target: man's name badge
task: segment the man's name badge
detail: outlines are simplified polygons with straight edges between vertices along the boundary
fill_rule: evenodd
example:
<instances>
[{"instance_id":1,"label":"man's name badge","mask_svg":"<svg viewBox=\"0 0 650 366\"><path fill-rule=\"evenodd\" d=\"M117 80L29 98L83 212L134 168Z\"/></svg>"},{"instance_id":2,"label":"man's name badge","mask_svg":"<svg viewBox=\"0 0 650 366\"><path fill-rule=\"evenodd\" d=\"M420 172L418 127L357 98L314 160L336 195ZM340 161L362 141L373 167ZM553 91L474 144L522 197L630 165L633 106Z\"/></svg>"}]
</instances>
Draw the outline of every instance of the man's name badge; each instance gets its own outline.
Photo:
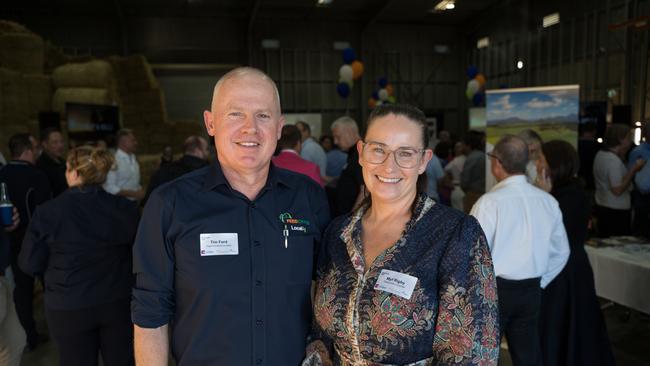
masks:
<instances>
[{"instance_id":1,"label":"man's name badge","mask_svg":"<svg viewBox=\"0 0 650 366\"><path fill-rule=\"evenodd\" d=\"M238 255L238 233L202 233L200 236L200 256L237 255Z\"/></svg>"},{"instance_id":2,"label":"man's name badge","mask_svg":"<svg viewBox=\"0 0 650 366\"><path fill-rule=\"evenodd\" d=\"M380 274L374 288L376 290L382 290L409 300L411 297L418 279L416 277L394 271L383 269Z\"/></svg>"}]
</instances>

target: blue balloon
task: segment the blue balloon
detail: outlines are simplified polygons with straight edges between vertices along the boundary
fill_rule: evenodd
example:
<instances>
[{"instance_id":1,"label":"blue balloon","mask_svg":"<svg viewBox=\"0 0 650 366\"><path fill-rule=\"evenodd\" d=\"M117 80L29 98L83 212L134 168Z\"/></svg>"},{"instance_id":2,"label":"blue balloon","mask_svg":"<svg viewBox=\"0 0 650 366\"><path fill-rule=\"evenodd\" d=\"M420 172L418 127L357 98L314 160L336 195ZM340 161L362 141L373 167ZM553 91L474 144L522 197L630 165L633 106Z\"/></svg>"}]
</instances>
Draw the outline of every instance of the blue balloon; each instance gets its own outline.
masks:
<instances>
[{"instance_id":1,"label":"blue balloon","mask_svg":"<svg viewBox=\"0 0 650 366\"><path fill-rule=\"evenodd\" d=\"M467 72L467 76L469 79L473 79L477 76L478 72L478 68L476 66L472 65L468 67Z\"/></svg>"},{"instance_id":2,"label":"blue balloon","mask_svg":"<svg viewBox=\"0 0 650 366\"><path fill-rule=\"evenodd\" d=\"M378 100L379 100L378 90L374 90L376 91L373 91L372 96L373 99Z\"/></svg>"},{"instance_id":3,"label":"blue balloon","mask_svg":"<svg viewBox=\"0 0 650 366\"><path fill-rule=\"evenodd\" d=\"M499 89L507 89L508 87L508 85L504 83L503 83L499 85Z\"/></svg>"},{"instance_id":4,"label":"blue balloon","mask_svg":"<svg viewBox=\"0 0 650 366\"><path fill-rule=\"evenodd\" d=\"M483 104L484 100L484 93L480 92L474 95L472 99L474 107L475 106L479 106Z\"/></svg>"},{"instance_id":5,"label":"blue balloon","mask_svg":"<svg viewBox=\"0 0 650 366\"><path fill-rule=\"evenodd\" d=\"M378 83L380 87L381 88L385 88L388 83L387 79L384 77L382 77L378 79ZM376 99L378 99L377 97Z\"/></svg>"},{"instance_id":6,"label":"blue balloon","mask_svg":"<svg viewBox=\"0 0 650 366\"><path fill-rule=\"evenodd\" d=\"M350 64L357 59L356 58L355 52L353 48L347 48L343 50L343 60L345 64Z\"/></svg>"},{"instance_id":7,"label":"blue balloon","mask_svg":"<svg viewBox=\"0 0 650 366\"><path fill-rule=\"evenodd\" d=\"M337 93L344 99L348 97L350 93L350 88L348 83L342 82L337 85Z\"/></svg>"}]
</instances>

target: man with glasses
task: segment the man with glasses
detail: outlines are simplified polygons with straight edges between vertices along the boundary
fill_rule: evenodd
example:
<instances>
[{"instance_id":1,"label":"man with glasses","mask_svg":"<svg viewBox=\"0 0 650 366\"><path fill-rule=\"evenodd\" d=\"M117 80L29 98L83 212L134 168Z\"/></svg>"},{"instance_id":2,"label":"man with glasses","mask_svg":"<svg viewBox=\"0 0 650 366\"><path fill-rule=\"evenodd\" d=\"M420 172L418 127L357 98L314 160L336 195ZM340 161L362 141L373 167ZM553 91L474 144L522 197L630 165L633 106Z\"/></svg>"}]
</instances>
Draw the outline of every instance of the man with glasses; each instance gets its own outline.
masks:
<instances>
[{"instance_id":1,"label":"man with glasses","mask_svg":"<svg viewBox=\"0 0 650 366\"><path fill-rule=\"evenodd\" d=\"M491 251L497 283L499 305L500 331L506 336L513 365L542 365L538 325L541 302L541 289L546 287L561 271L569 257L569 245L558 203L551 195L527 182L526 167L528 160L528 146L522 138L506 134L495 146L492 152L487 154L491 161L491 170L498 182L491 190L480 198L472 208L471 214L477 218L485 234Z\"/></svg>"}]
</instances>

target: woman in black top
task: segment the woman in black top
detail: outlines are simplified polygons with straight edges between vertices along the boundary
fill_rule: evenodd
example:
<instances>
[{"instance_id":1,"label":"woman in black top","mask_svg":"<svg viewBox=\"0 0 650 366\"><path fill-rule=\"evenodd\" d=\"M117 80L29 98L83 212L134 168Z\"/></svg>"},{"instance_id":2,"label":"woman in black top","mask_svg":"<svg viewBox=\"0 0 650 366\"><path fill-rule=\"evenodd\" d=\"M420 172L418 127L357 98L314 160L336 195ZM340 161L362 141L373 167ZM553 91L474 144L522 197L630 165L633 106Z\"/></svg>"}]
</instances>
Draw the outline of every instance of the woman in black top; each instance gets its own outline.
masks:
<instances>
[{"instance_id":1,"label":"woman in black top","mask_svg":"<svg viewBox=\"0 0 650 366\"><path fill-rule=\"evenodd\" d=\"M67 159L66 179L70 188L56 198L38 207L33 216L27 231L19 258L20 267L27 273L44 275L44 301L49 328L58 347L61 365L96 365L100 348L104 365L133 365L133 339L129 308L132 280L131 276L132 260L131 249L137 227L139 216L136 204L122 197L112 195L104 191L101 186L115 161L109 152L86 146L82 146L71 151Z\"/></svg>"},{"instance_id":2,"label":"woman in black top","mask_svg":"<svg viewBox=\"0 0 650 366\"><path fill-rule=\"evenodd\" d=\"M584 365L594 366L615 364L604 321L596 295L593 274L584 246L587 235L589 218L591 211L591 203L577 175L579 164L579 157L574 148L567 142L555 140L543 144L542 149L547 164L552 186L551 194L557 199L563 216L563 220L569 241L571 252L567 263L563 270L543 291L540 321L540 331L544 364L551 366L567 365L574 366Z\"/></svg>"}]
</instances>

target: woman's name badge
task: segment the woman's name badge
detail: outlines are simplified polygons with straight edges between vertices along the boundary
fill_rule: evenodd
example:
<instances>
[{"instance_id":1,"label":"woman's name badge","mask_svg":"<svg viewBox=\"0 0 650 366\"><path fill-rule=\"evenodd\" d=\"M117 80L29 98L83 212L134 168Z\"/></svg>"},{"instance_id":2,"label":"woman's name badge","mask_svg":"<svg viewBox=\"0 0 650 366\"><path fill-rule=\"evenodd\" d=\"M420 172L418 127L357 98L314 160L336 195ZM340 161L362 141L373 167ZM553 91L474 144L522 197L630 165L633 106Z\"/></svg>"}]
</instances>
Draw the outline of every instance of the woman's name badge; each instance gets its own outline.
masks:
<instances>
[{"instance_id":1,"label":"woman's name badge","mask_svg":"<svg viewBox=\"0 0 650 366\"><path fill-rule=\"evenodd\" d=\"M418 279L416 277L394 271L383 269L380 274L374 288L376 290L380 290L385 291L409 300L411 297Z\"/></svg>"},{"instance_id":2,"label":"woman's name badge","mask_svg":"<svg viewBox=\"0 0 650 366\"><path fill-rule=\"evenodd\" d=\"M238 233L202 233L200 236L200 256L237 255L238 255Z\"/></svg>"}]
</instances>

